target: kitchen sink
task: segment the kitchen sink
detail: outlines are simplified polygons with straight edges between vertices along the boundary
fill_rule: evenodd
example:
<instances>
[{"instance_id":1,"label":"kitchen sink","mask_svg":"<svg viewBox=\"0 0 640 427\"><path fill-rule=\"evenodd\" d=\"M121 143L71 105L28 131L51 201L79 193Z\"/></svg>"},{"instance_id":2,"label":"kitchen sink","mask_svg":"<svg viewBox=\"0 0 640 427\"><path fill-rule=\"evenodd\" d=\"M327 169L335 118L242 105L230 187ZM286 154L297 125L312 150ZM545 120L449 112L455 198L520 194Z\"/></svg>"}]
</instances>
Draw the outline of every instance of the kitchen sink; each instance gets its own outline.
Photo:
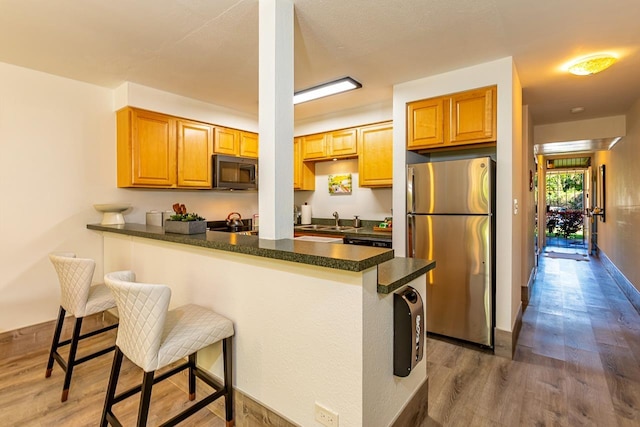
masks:
<instances>
[{"instance_id":1,"label":"kitchen sink","mask_svg":"<svg viewBox=\"0 0 640 427\"><path fill-rule=\"evenodd\" d=\"M325 226L327 227L323 229L325 230L334 231L346 231L355 229L355 227L349 226Z\"/></svg>"},{"instance_id":2,"label":"kitchen sink","mask_svg":"<svg viewBox=\"0 0 640 427\"><path fill-rule=\"evenodd\" d=\"M355 229L355 227L349 226L336 226L328 225L312 224L310 225L299 226L295 229L301 230L314 231L312 230L323 231L346 231Z\"/></svg>"},{"instance_id":3,"label":"kitchen sink","mask_svg":"<svg viewBox=\"0 0 640 427\"><path fill-rule=\"evenodd\" d=\"M307 225L296 227L297 229L304 230L322 230L326 229L332 226L325 225L313 224L311 225Z\"/></svg>"}]
</instances>

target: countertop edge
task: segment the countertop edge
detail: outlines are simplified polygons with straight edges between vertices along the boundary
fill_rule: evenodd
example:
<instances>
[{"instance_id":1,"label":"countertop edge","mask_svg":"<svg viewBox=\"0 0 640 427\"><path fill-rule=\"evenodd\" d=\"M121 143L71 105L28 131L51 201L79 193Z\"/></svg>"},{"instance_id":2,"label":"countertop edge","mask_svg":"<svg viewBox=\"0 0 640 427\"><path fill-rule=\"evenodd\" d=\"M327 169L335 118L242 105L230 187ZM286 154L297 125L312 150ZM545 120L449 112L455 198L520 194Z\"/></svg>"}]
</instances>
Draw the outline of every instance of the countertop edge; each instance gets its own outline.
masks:
<instances>
[{"instance_id":1,"label":"countertop edge","mask_svg":"<svg viewBox=\"0 0 640 427\"><path fill-rule=\"evenodd\" d=\"M427 260L415 258L405 258L397 257L378 265L378 279L377 292L383 294L391 293L420 276L435 268L436 262L432 260Z\"/></svg>"},{"instance_id":2,"label":"countertop edge","mask_svg":"<svg viewBox=\"0 0 640 427\"><path fill-rule=\"evenodd\" d=\"M394 255L393 250L376 248L367 248L350 245L345 250L351 258L332 256L324 255L327 243L297 242L292 239L266 240L253 236L236 235L231 233L211 232L189 235L184 234L166 233L162 227L139 224L110 225L94 224L87 224L87 229L150 239L207 248L299 263L316 266L348 271L359 272L393 259Z\"/></svg>"}]
</instances>

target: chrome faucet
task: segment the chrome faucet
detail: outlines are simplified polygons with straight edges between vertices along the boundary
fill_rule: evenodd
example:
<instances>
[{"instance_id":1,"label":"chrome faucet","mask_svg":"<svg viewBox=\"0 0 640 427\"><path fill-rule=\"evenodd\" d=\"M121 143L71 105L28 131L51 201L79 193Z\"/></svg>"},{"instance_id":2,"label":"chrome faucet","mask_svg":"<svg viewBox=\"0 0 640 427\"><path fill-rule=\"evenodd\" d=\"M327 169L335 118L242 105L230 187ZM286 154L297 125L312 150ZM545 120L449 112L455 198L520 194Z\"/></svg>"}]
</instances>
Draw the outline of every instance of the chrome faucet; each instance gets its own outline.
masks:
<instances>
[{"instance_id":1,"label":"chrome faucet","mask_svg":"<svg viewBox=\"0 0 640 427\"><path fill-rule=\"evenodd\" d=\"M332 214L335 219L335 225L337 229L339 226L339 215L337 211L336 211Z\"/></svg>"}]
</instances>

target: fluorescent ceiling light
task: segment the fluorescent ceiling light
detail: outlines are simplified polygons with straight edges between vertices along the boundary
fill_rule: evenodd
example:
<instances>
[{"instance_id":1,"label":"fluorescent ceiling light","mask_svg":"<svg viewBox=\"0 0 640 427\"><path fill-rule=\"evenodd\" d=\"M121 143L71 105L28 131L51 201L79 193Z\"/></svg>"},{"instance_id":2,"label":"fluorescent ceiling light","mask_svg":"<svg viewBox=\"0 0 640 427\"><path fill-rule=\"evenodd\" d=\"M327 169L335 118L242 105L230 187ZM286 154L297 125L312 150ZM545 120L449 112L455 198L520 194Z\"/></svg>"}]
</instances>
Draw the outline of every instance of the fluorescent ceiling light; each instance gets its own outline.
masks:
<instances>
[{"instance_id":1,"label":"fluorescent ceiling light","mask_svg":"<svg viewBox=\"0 0 640 427\"><path fill-rule=\"evenodd\" d=\"M317 86L294 93L293 101L294 105L323 97L348 91L363 87L360 83L349 77L345 77L334 81Z\"/></svg>"}]
</instances>

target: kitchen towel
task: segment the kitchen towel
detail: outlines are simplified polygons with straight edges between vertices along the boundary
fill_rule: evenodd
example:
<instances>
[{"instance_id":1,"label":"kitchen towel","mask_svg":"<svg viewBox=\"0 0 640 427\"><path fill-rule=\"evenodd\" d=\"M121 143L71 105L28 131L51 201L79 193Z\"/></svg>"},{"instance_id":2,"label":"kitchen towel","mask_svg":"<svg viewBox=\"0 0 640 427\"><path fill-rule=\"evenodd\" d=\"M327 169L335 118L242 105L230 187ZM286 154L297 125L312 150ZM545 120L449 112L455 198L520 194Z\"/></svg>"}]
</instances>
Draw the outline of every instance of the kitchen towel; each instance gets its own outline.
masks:
<instances>
[{"instance_id":1,"label":"kitchen towel","mask_svg":"<svg viewBox=\"0 0 640 427\"><path fill-rule=\"evenodd\" d=\"M311 206L306 204L301 206L301 224L305 225L310 224L311 224Z\"/></svg>"}]
</instances>

